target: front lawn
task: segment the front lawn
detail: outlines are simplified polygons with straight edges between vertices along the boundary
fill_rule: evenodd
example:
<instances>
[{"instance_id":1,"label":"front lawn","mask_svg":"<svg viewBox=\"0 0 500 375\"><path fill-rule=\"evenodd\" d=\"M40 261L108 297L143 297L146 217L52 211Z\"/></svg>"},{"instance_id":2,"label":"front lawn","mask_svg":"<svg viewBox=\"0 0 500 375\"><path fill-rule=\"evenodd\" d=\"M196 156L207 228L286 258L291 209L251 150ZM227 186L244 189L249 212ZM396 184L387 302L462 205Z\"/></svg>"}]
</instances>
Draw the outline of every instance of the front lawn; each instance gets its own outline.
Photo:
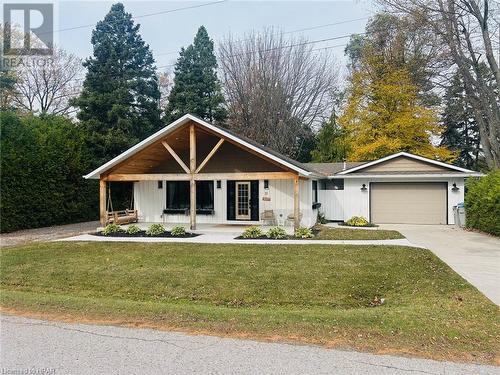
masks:
<instances>
[{"instance_id":1,"label":"front lawn","mask_svg":"<svg viewBox=\"0 0 500 375\"><path fill-rule=\"evenodd\" d=\"M313 238L320 240L377 240L400 239L406 238L399 232L394 230L368 229L346 228L341 228L335 227L335 228L319 225L314 228L320 232Z\"/></svg>"},{"instance_id":2,"label":"front lawn","mask_svg":"<svg viewBox=\"0 0 500 375\"><path fill-rule=\"evenodd\" d=\"M294 341L380 352L408 353L428 357L491 362L500 350L500 337L498 308L427 250L393 246L270 245L238 245L122 243L89 243L60 242L35 244L1 250L1 306L6 311L70 320L81 320L219 334L232 336ZM375 297L386 299L384 304L372 308Z\"/></svg>"}]
</instances>

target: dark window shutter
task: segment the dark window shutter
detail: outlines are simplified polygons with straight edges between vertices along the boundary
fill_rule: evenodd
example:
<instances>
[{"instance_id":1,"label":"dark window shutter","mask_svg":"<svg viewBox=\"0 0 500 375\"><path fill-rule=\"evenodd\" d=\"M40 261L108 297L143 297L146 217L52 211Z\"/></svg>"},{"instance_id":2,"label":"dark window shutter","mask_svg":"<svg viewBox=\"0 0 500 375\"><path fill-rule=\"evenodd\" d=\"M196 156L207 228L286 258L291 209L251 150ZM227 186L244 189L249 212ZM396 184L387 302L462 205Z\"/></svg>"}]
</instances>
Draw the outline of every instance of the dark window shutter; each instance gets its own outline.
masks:
<instances>
[{"instance_id":1,"label":"dark window shutter","mask_svg":"<svg viewBox=\"0 0 500 375\"><path fill-rule=\"evenodd\" d=\"M227 220L235 220L235 181L228 180L227 183Z\"/></svg>"},{"instance_id":2,"label":"dark window shutter","mask_svg":"<svg viewBox=\"0 0 500 375\"><path fill-rule=\"evenodd\" d=\"M260 181L256 180L255 181L251 181L251 220L254 221L259 221L259 182Z\"/></svg>"}]
</instances>

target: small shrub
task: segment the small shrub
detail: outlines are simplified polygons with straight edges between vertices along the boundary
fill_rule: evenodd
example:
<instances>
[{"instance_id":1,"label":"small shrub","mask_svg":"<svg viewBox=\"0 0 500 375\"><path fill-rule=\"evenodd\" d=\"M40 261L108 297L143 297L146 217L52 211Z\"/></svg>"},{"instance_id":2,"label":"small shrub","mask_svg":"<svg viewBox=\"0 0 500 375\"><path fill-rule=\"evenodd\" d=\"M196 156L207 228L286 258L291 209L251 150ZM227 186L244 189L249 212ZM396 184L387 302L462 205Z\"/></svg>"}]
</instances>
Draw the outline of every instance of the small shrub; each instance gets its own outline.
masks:
<instances>
[{"instance_id":1,"label":"small shrub","mask_svg":"<svg viewBox=\"0 0 500 375\"><path fill-rule=\"evenodd\" d=\"M360 227L369 225L369 223L367 219L361 216L354 216L347 220L346 223L347 225L352 226Z\"/></svg>"},{"instance_id":2,"label":"small shrub","mask_svg":"<svg viewBox=\"0 0 500 375\"><path fill-rule=\"evenodd\" d=\"M466 224L467 228L474 228L500 237L500 170L496 170L479 179L468 179L467 184L467 188L465 196Z\"/></svg>"},{"instance_id":3,"label":"small shrub","mask_svg":"<svg viewBox=\"0 0 500 375\"><path fill-rule=\"evenodd\" d=\"M270 228L266 234L266 235L268 238L277 239L281 239L286 238L287 234L284 228L280 227L273 227L271 228Z\"/></svg>"},{"instance_id":4,"label":"small shrub","mask_svg":"<svg viewBox=\"0 0 500 375\"><path fill-rule=\"evenodd\" d=\"M254 238L258 238L262 236L263 234L263 232L261 228L256 226L252 226L245 229L242 235L243 238L251 239Z\"/></svg>"},{"instance_id":5,"label":"small shrub","mask_svg":"<svg viewBox=\"0 0 500 375\"><path fill-rule=\"evenodd\" d=\"M136 225L131 224L126 230L126 233L132 235L139 233L141 231L139 227Z\"/></svg>"},{"instance_id":6,"label":"small shrub","mask_svg":"<svg viewBox=\"0 0 500 375\"><path fill-rule=\"evenodd\" d=\"M151 224L146 231L146 234L150 236L157 236L163 234L165 231L165 229L163 225L158 223L154 223L156 224Z\"/></svg>"},{"instance_id":7,"label":"small shrub","mask_svg":"<svg viewBox=\"0 0 500 375\"><path fill-rule=\"evenodd\" d=\"M328 222L325 217L325 214L322 212L318 212L317 217L317 223L320 224L326 224Z\"/></svg>"},{"instance_id":8,"label":"small shrub","mask_svg":"<svg viewBox=\"0 0 500 375\"><path fill-rule=\"evenodd\" d=\"M294 235L297 238L303 238L301 239L311 238L314 236L312 231L310 228L304 227L300 227L296 229Z\"/></svg>"},{"instance_id":9,"label":"small shrub","mask_svg":"<svg viewBox=\"0 0 500 375\"><path fill-rule=\"evenodd\" d=\"M186 235L186 231L184 227L179 225L173 227L170 232L172 236L177 237L185 236Z\"/></svg>"},{"instance_id":10,"label":"small shrub","mask_svg":"<svg viewBox=\"0 0 500 375\"><path fill-rule=\"evenodd\" d=\"M102 230L102 234L106 236L111 234L124 232L124 231L119 225L115 224L109 224Z\"/></svg>"}]
</instances>

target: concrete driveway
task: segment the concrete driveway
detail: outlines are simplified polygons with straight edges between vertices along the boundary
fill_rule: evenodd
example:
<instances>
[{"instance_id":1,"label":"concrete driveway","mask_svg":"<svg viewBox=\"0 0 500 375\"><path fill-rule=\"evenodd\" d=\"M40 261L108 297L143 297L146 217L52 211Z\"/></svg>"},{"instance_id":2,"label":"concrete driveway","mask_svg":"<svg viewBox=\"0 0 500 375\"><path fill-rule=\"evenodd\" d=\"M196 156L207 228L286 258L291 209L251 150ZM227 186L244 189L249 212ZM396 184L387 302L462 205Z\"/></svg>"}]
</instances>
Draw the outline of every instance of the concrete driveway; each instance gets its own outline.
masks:
<instances>
[{"instance_id":1,"label":"concrete driveway","mask_svg":"<svg viewBox=\"0 0 500 375\"><path fill-rule=\"evenodd\" d=\"M406 225L387 224L379 226L384 229L393 229L399 231L412 243L428 248L459 274L473 285L496 304L500 306L500 239L488 235L467 231L450 226L436 225Z\"/></svg>"}]
</instances>

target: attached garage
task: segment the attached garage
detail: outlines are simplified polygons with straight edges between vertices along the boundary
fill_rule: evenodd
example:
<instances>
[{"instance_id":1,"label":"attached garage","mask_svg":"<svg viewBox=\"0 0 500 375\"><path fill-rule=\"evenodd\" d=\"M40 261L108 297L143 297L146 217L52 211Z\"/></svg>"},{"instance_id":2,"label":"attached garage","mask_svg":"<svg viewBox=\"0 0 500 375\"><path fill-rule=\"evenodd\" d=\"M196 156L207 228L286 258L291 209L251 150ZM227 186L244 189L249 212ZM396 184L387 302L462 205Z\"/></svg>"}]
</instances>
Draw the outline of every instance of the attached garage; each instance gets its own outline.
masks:
<instances>
[{"instance_id":1,"label":"attached garage","mask_svg":"<svg viewBox=\"0 0 500 375\"><path fill-rule=\"evenodd\" d=\"M447 224L447 182L372 182L370 185L370 207L371 221L378 224L391 223L416 224Z\"/></svg>"}]
</instances>

